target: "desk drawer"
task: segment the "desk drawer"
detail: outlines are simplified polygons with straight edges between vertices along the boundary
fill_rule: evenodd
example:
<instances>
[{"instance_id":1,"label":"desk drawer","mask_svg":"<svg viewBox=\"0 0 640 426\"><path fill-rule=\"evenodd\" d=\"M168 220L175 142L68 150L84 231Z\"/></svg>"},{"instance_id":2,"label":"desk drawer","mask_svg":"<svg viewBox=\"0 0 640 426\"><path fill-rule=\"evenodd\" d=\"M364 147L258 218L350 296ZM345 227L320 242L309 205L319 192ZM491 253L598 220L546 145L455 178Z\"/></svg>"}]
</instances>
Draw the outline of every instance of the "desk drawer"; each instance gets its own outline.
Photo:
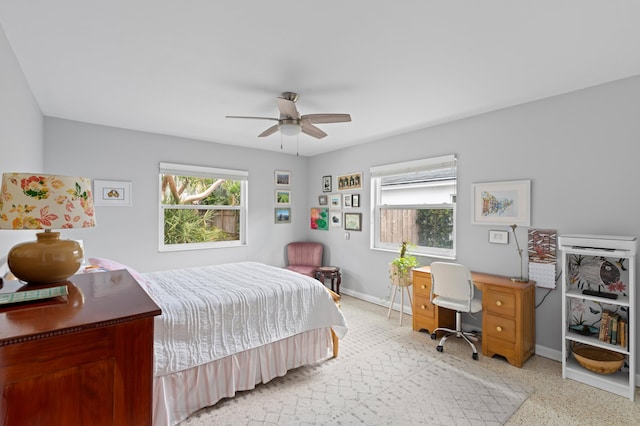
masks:
<instances>
[{"instance_id":1,"label":"desk drawer","mask_svg":"<svg viewBox=\"0 0 640 426\"><path fill-rule=\"evenodd\" d=\"M419 296L425 297L429 300L431 286L431 282L430 277L423 274L419 274L414 271L413 285L414 289L414 297L421 297Z\"/></svg>"},{"instance_id":2,"label":"desk drawer","mask_svg":"<svg viewBox=\"0 0 640 426\"><path fill-rule=\"evenodd\" d=\"M411 313L414 315L421 316L429 318L434 318L435 312L435 305L431 304L428 297L414 296L414 312Z\"/></svg>"},{"instance_id":3,"label":"desk drawer","mask_svg":"<svg viewBox=\"0 0 640 426\"><path fill-rule=\"evenodd\" d=\"M507 341L514 344L516 340L516 322L515 320L492 315L487 312L484 317L483 334L492 337Z\"/></svg>"},{"instance_id":4,"label":"desk drawer","mask_svg":"<svg viewBox=\"0 0 640 426\"><path fill-rule=\"evenodd\" d=\"M516 296L511 292L499 291L493 288L486 288L484 291L484 300L485 304L484 308L490 313L515 318L516 312Z\"/></svg>"}]
</instances>

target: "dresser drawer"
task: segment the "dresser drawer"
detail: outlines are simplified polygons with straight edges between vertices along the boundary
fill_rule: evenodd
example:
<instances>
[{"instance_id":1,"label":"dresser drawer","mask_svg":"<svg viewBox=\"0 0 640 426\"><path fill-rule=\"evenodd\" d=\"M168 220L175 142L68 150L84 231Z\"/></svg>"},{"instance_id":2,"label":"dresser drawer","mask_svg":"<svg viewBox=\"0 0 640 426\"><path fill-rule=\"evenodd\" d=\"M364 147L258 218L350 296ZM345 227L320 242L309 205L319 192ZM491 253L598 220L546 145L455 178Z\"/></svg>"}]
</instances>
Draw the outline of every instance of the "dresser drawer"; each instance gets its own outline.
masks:
<instances>
[{"instance_id":1,"label":"dresser drawer","mask_svg":"<svg viewBox=\"0 0 640 426\"><path fill-rule=\"evenodd\" d=\"M483 327L483 334L489 337L500 339L514 344L516 340L516 320L492 315L485 313L485 317L484 320L486 327Z\"/></svg>"},{"instance_id":2,"label":"dresser drawer","mask_svg":"<svg viewBox=\"0 0 640 426\"><path fill-rule=\"evenodd\" d=\"M516 297L514 293L506 291L501 291L491 288L486 288L483 296L485 305L484 309L490 313L514 318L516 314Z\"/></svg>"}]
</instances>

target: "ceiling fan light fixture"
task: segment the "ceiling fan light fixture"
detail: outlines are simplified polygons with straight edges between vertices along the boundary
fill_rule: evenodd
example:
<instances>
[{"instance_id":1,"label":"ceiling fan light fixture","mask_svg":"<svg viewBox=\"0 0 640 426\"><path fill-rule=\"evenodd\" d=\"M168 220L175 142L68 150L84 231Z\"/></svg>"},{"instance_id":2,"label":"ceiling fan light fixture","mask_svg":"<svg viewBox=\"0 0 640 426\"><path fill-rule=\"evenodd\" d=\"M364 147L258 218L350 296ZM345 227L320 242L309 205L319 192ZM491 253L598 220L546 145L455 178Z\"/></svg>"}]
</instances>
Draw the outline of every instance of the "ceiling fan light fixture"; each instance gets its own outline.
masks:
<instances>
[{"instance_id":1,"label":"ceiling fan light fixture","mask_svg":"<svg viewBox=\"0 0 640 426\"><path fill-rule=\"evenodd\" d=\"M298 135L301 131L301 126L299 120L289 119L291 120L281 120L278 126L280 132L284 135L289 136L293 136Z\"/></svg>"}]
</instances>

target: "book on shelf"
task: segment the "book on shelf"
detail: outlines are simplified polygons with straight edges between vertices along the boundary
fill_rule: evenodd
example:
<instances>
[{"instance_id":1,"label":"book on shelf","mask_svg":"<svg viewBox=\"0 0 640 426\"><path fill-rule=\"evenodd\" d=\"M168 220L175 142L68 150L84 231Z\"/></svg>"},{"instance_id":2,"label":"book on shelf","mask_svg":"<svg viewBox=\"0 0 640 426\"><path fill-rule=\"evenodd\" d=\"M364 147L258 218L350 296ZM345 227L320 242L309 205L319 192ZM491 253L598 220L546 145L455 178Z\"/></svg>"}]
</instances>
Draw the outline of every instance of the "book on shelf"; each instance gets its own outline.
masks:
<instances>
[{"instance_id":1,"label":"book on shelf","mask_svg":"<svg viewBox=\"0 0 640 426\"><path fill-rule=\"evenodd\" d=\"M613 344L617 344L618 334L618 325L619 317L618 315L614 315L611 319L611 330L609 339L609 343Z\"/></svg>"},{"instance_id":2,"label":"book on shelf","mask_svg":"<svg viewBox=\"0 0 640 426\"><path fill-rule=\"evenodd\" d=\"M599 339L600 341L604 341L606 340L609 324L609 318L610 312L605 310L602 311L601 317L599 335Z\"/></svg>"}]
</instances>

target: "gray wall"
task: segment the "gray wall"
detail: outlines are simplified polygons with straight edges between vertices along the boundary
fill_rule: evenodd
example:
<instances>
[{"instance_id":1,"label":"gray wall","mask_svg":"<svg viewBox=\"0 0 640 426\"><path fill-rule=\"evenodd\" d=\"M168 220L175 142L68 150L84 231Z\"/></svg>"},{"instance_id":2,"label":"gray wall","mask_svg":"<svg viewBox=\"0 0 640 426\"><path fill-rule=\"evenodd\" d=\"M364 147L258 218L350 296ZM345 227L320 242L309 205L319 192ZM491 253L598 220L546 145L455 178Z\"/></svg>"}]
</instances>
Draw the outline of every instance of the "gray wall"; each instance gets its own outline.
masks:
<instances>
[{"instance_id":1,"label":"gray wall","mask_svg":"<svg viewBox=\"0 0 640 426\"><path fill-rule=\"evenodd\" d=\"M511 230L507 227L471 225L471 183L530 179L532 184L532 228L555 228L559 234L578 233L640 236L640 204L636 186L640 179L638 163L640 156L640 76L616 82L462 120L311 158L309 174L310 189L308 203L315 204L322 175L362 171L368 183L370 166L447 154L456 154L458 158L457 225L457 261L467 264L472 270L511 276L519 276L519 260L512 237L508 245L488 244L488 229ZM344 272L344 292L375 302L388 301L390 289L387 266L396 254L369 249L370 211L370 187L361 191L362 212L365 218L363 232L350 232L350 240L343 239L344 231L311 232L330 248L328 262L340 266ZM560 359L561 341L561 293L559 289L551 292L536 312L536 335L539 352ZM520 246L526 241L526 228L517 229ZM547 289L536 289L537 303L547 293ZM428 264L435 259L421 258L422 264Z\"/></svg>"},{"instance_id":2,"label":"gray wall","mask_svg":"<svg viewBox=\"0 0 640 426\"><path fill-rule=\"evenodd\" d=\"M11 171L25 171L42 172L43 164L43 118L39 108L33 96L2 27L0 27L0 173ZM12 231L0 230L0 264L3 264L7 251L17 242L32 238L34 233L29 231ZM5 272L1 266L0 273Z\"/></svg>"},{"instance_id":3,"label":"gray wall","mask_svg":"<svg viewBox=\"0 0 640 426\"><path fill-rule=\"evenodd\" d=\"M280 266L285 264L284 247L288 241L307 238L306 199L304 195L308 186L307 172L309 159L293 155L254 150L207 142L89 124L53 118L45 118L45 172L84 175L94 179L132 181L132 207L96 206L97 228L64 231L68 237L84 239L86 255L109 257L143 271L168 269L206 264L252 260ZM249 193L248 238L247 245L242 247L158 253L159 212L159 162L167 162L245 170L249 171ZM275 192L274 170L290 170L292 175L292 224L274 224Z\"/></svg>"}]
</instances>

